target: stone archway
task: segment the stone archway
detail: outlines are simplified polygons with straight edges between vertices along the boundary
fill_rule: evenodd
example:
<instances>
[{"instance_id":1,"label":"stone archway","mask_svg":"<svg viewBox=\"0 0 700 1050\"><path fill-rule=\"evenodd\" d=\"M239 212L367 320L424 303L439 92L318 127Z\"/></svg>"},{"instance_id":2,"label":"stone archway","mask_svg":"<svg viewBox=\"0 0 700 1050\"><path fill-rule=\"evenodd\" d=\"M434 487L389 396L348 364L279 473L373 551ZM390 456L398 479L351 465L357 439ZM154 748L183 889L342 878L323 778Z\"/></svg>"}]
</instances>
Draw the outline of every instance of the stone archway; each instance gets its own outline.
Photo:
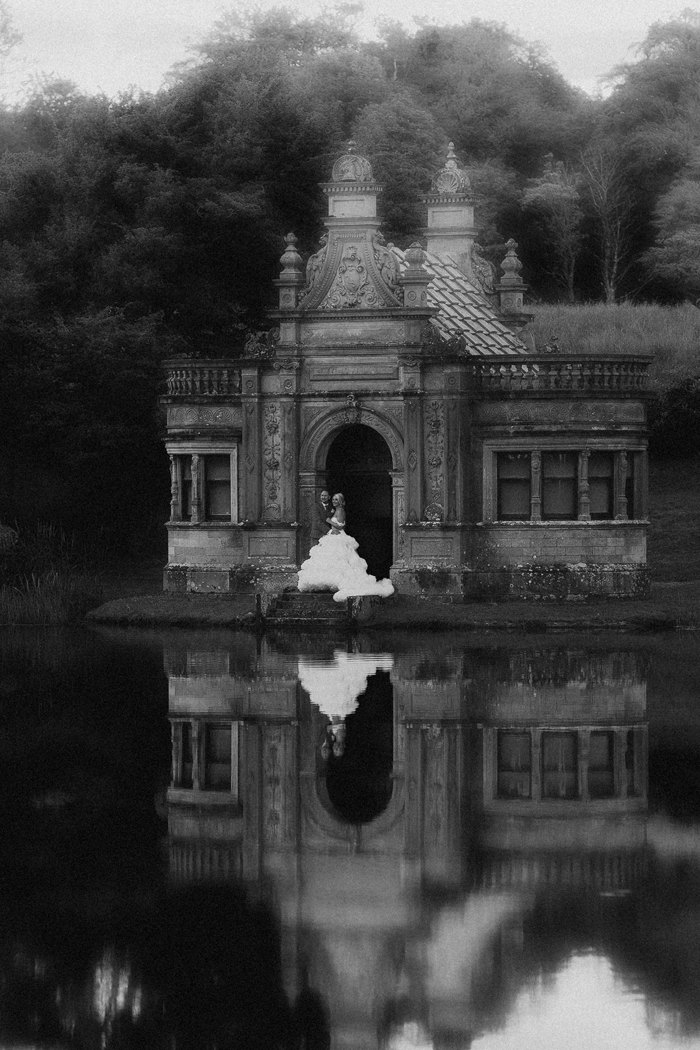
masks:
<instances>
[{"instance_id":1,"label":"stone archway","mask_svg":"<svg viewBox=\"0 0 700 1050\"><path fill-rule=\"evenodd\" d=\"M346 498L348 532L358 541L360 554L368 562L368 571L380 579L388 577L393 562L392 465L391 451L383 438L376 430L361 424L350 424L339 431L329 446L326 457L326 483L331 493L342 492Z\"/></svg>"},{"instance_id":2,"label":"stone archway","mask_svg":"<svg viewBox=\"0 0 700 1050\"><path fill-rule=\"evenodd\" d=\"M386 478L388 473L391 486L391 553L387 556L388 541L383 540L385 552L383 562L380 557L380 570L401 561L403 554L403 526L405 518L404 479L404 440L399 416L392 413L391 417L369 405L351 416L346 409L333 408L317 415L306 429L301 443L299 459L300 482L299 495L301 527L299 539L299 554L302 561L314 540L313 522L317 514L316 505L320 491L334 481L326 476L329 451L342 434L356 425L373 432L388 452L389 459L383 458L384 483L386 496ZM379 576L387 576L389 571L382 571ZM339 490L344 492L341 476ZM361 506L361 501L355 500L356 506Z\"/></svg>"}]
</instances>

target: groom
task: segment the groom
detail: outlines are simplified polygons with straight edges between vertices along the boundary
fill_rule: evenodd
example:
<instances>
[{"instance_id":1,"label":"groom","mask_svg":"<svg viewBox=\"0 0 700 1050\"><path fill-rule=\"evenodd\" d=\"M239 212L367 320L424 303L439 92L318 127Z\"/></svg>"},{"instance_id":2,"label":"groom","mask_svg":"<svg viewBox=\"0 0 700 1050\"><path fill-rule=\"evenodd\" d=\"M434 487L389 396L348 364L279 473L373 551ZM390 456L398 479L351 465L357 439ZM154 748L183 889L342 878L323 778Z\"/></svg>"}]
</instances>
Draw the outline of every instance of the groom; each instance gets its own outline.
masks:
<instances>
[{"instance_id":1,"label":"groom","mask_svg":"<svg viewBox=\"0 0 700 1050\"><path fill-rule=\"evenodd\" d=\"M317 511L313 525L312 540L312 544L317 543L321 536L325 536L328 530L327 518L331 516L332 512L331 498L329 491L323 490L320 495L318 504L315 506Z\"/></svg>"}]
</instances>

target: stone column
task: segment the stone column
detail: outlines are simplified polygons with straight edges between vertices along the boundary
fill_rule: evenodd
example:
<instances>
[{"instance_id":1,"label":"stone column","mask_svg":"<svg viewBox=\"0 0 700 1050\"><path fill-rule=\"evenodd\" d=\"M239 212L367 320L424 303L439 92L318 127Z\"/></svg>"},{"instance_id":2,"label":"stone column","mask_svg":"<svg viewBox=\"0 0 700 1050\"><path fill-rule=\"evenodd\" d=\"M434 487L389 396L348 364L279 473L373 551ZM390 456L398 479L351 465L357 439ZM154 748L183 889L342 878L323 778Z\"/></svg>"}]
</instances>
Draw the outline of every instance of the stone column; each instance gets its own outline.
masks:
<instances>
[{"instance_id":1,"label":"stone column","mask_svg":"<svg viewBox=\"0 0 700 1050\"><path fill-rule=\"evenodd\" d=\"M171 786L175 787L181 783L182 775L182 722L172 721L171 724Z\"/></svg>"},{"instance_id":2,"label":"stone column","mask_svg":"<svg viewBox=\"0 0 700 1050\"><path fill-rule=\"evenodd\" d=\"M614 475L614 515L616 520L626 520L628 516L627 509L626 484L628 466L627 455L626 451L620 451L615 454Z\"/></svg>"},{"instance_id":3,"label":"stone column","mask_svg":"<svg viewBox=\"0 0 700 1050\"><path fill-rule=\"evenodd\" d=\"M203 756L202 752L204 744L204 728L200 720L197 719L192 721L192 784L193 790L201 790L202 786L200 777L201 778L203 771Z\"/></svg>"},{"instance_id":4,"label":"stone column","mask_svg":"<svg viewBox=\"0 0 700 1050\"><path fill-rule=\"evenodd\" d=\"M590 453L588 450L584 450L579 453L578 460L578 520L587 521L591 521L590 504L590 491L588 470Z\"/></svg>"},{"instance_id":5,"label":"stone column","mask_svg":"<svg viewBox=\"0 0 700 1050\"><path fill-rule=\"evenodd\" d=\"M201 521L203 506L202 496L203 472L203 465L199 454L193 453L191 459L191 519L192 523L198 523Z\"/></svg>"},{"instance_id":6,"label":"stone column","mask_svg":"<svg viewBox=\"0 0 700 1050\"><path fill-rule=\"evenodd\" d=\"M578 796L582 801L586 802L590 799L588 784L588 773L590 758L590 730L586 729L577 734L577 762L578 768L577 772L579 789Z\"/></svg>"},{"instance_id":7,"label":"stone column","mask_svg":"<svg viewBox=\"0 0 700 1050\"><path fill-rule=\"evenodd\" d=\"M531 520L539 522L542 518L542 456L540 451L533 451L531 454Z\"/></svg>"},{"instance_id":8,"label":"stone column","mask_svg":"<svg viewBox=\"0 0 700 1050\"><path fill-rule=\"evenodd\" d=\"M182 457L170 454L169 458L170 462L171 491L170 510L170 521L182 521Z\"/></svg>"}]
</instances>

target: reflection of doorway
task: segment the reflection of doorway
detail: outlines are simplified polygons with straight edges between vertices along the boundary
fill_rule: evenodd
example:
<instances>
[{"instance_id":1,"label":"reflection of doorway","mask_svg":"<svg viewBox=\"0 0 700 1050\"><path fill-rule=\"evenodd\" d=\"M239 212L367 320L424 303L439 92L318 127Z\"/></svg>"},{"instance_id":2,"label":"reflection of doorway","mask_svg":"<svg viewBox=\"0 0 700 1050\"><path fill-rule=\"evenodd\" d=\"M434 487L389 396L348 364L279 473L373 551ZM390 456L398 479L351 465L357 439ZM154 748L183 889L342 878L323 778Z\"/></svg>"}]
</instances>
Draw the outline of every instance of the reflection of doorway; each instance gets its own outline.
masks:
<instances>
[{"instance_id":1,"label":"reflection of doorway","mask_svg":"<svg viewBox=\"0 0 700 1050\"><path fill-rule=\"evenodd\" d=\"M339 433L328 450L326 466L327 487L331 493L342 492L346 498L347 530L359 543L359 554L368 562L368 571L379 579L387 577L393 560L392 537L392 516L391 453L384 439L372 428L358 424L348 426Z\"/></svg>"},{"instance_id":2,"label":"reflection of doorway","mask_svg":"<svg viewBox=\"0 0 700 1050\"><path fill-rule=\"evenodd\" d=\"M393 764L393 692L389 672L379 670L367 680L367 690L359 697L357 709L345 719L345 733L340 750L335 747L329 756L326 772L326 787L329 798L339 817L352 824L371 822L385 810L391 798L393 787L392 774Z\"/></svg>"}]
</instances>

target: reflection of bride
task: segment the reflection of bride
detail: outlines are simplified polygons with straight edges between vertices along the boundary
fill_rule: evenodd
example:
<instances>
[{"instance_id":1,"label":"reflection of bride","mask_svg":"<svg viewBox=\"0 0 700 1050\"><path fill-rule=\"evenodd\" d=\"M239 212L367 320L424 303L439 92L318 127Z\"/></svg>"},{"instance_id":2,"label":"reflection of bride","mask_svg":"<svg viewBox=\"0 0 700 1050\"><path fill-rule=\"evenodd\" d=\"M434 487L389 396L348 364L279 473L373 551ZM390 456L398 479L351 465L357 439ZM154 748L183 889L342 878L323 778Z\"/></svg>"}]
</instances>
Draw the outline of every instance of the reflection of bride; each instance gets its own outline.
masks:
<instances>
[{"instance_id":1,"label":"reflection of bride","mask_svg":"<svg viewBox=\"0 0 700 1050\"><path fill-rule=\"evenodd\" d=\"M367 573L367 562L357 554L358 544L356 540L345 533L345 503L343 495L339 493L332 498L333 513L326 520L331 530L311 549L308 559L303 563L299 572L298 591L334 591L334 600L340 602L351 596L364 595L375 595L387 597L393 594L394 588L388 579L377 581L375 577Z\"/></svg>"}]
</instances>

